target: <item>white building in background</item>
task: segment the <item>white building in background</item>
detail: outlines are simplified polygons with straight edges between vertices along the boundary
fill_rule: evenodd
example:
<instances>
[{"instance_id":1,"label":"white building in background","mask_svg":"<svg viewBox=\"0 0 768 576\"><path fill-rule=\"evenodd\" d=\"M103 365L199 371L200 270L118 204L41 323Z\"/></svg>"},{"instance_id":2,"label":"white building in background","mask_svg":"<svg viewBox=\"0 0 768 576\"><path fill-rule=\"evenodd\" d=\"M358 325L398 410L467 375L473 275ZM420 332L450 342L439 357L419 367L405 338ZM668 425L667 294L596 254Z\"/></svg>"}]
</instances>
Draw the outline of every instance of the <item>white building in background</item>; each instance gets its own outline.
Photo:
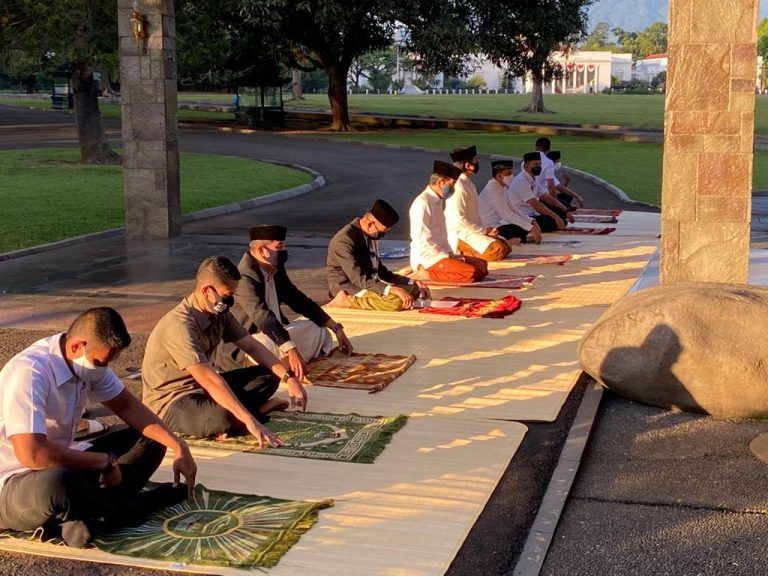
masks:
<instances>
[{"instance_id":1,"label":"white building in background","mask_svg":"<svg viewBox=\"0 0 768 576\"><path fill-rule=\"evenodd\" d=\"M634 76L637 80L641 80L651 82L659 73L667 71L668 63L668 56L666 53L650 54L645 58L636 62Z\"/></svg>"},{"instance_id":2,"label":"white building in background","mask_svg":"<svg viewBox=\"0 0 768 576\"><path fill-rule=\"evenodd\" d=\"M544 85L544 93L582 93L599 92L611 85L611 78L615 77L621 81L629 81L632 77L632 55L628 53L613 53L605 51L583 51L575 50L566 55L561 53L553 55L554 62L561 67L563 73L560 78ZM476 75L482 76L486 83L486 88L490 90L504 89L505 71L489 62L485 61L464 79L466 80ZM531 77L515 78L507 88L517 93L528 93L532 91L533 83Z\"/></svg>"}]
</instances>

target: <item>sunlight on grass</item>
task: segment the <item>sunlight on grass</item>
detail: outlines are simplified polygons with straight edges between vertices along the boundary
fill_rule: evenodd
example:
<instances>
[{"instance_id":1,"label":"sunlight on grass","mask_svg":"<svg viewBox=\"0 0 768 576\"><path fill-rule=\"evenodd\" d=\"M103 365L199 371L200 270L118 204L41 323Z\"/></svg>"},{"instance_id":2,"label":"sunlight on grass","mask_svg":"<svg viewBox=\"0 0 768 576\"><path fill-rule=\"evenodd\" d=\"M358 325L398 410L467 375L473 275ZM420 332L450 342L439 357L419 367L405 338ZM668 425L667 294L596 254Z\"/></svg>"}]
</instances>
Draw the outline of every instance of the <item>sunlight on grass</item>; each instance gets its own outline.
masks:
<instances>
[{"instance_id":1,"label":"sunlight on grass","mask_svg":"<svg viewBox=\"0 0 768 576\"><path fill-rule=\"evenodd\" d=\"M0 180L4 183L0 190L0 252L26 247L88 233L123 226L122 166L86 166L78 163L79 151L72 149L36 149L32 150L0 152ZM313 178L307 173L286 167L240 158L185 153L180 156L182 212L186 213L256 197L310 182Z\"/></svg>"}]
</instances>

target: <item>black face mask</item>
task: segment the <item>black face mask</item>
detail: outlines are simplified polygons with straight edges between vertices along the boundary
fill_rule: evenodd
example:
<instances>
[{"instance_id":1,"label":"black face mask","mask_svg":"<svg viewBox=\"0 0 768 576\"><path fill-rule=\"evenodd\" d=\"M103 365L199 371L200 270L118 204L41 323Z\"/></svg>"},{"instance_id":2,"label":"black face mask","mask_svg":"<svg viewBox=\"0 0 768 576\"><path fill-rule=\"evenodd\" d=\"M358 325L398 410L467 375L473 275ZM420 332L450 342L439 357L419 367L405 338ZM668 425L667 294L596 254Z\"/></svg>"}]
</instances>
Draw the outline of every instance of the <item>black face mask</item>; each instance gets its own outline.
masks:
<instances>
[{"instance_id":1,"label":"black face mask","mask_svg":"<svg viewBox=\"0 0 768 576\"><path fill-rule=\"evenodd\" d=\"M536 166L531 168L531 173L533 176L537 176L541 174L542 169L540 166Z\"/></svg>"},{"instance_id":2,"label":"black face mask","mask_svg":"<svg viewBox=\"0 0 768 576\"><path fill-rule=\"evenodd\" d=\"M233 306L234 302L234 298L231 294L223 297L217 297L216 301L212 307L212 311L217 314L224 314Z\"/></svg>"},{"instance_id":3,"label":"black face mask","mask_svg":"<svg viewBox=\"0 0 768 576\"><path fill-rule=\"evenodd\" d=\"M276 267L279 269L284 267L286 262L288 258L288 252L286 248L282 250L278 250L277 253Z\"/></svg>"},{"instance_id":4,"label":"black face mask","mask_svg":"<svg viewBox=\"0 0 768 576\"><path fill-rule=\"evenodd\" d=\"M473 162L475 163L471 163L473 173L476 174L479 172L480 164L479 162Z\"/></svg>"}]
</instances>

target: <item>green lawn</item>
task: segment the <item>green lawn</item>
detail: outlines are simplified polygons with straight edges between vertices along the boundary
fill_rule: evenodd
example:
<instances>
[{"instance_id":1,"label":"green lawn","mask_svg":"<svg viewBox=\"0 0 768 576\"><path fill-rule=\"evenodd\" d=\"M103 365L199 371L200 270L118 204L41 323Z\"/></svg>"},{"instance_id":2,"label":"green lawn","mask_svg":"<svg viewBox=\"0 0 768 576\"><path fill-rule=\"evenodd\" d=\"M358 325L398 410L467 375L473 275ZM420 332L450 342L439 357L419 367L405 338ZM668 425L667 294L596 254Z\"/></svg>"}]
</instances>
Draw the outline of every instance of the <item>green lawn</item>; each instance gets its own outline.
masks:
<instances>
[{"instance_id":1,"label":"green lawn","mask_svg":"<svg viewBox=\"0 0 768 576\"><path fill-rule=\"evenodd\" d=\"M524 122L541 122L596 125L618 125L634 128L663 129L664 95L545 95L545 103L554 113L544 115L518 112L528 103L530 95L373 95L349 95L350 111L357 112L442 117L509 120ZM326 94L305 94L305 101L291 101L286 94L286 109L330 109ZM179 102L226 104L231 103L231 95L181 92ZM768 96L756 96L755 133L768 136ZM179 110L179 120L210 120L233 121L233 113ZM50 110L50 102L46 100L4 98L0 97L0 104L21 105ZM104 117L120 117L119 105L103 105L102 110Z\"/></svg>"},{"instance_id":2,"label":"green lawn","mask_svg":"<svg viewBox=\"0 0 768 576\"><path fill-rule=\"evenodd\" d=\"M369 95L349 95L350 111L356 112L478 119L494 119L527 122L543 122L598 125L602 124L659 130L663 128L664 95L572 95L544 95L545 104L554 114L534 114L518 112L530 102L530 95L497 95L493 94L473 95ZM329 109L327 96L322 94L307 94L304 101L285 100L286 108ZM755 130L757 134L768 135L768 96L757 96L756 101L756 113Z\"/></svg>"},{"instance_id":3,"label":"green lawn","mask_svg":"<svg viewBox=\"0 0 768 576\"><path fill-rule=\"evenodd\" d=\"M118 166L85 166L78 163L79 151L70 149L37 149L0 152L0 245L0 252L41 244L87 233L123 226L122 168ZM182 212L186 213L256 197L310 182L312 177L304 172L281 166L239 158L186 153L181 155Z\"/></svg>"},{"instance_id":4,"label":"green lawn","mask_svg":"<svg viewBox=\"0 0 768 576\"><path fill-rule=\"evenodd\" d=\"M563 166L570 166L593 174L621 188L633 199L659 205L660 199L662 168L662 146L658 144L640 143L578 137L552 137L553 148L563 151ZM464 145L476 144L481 154L522 157L524 153L533 150L534 135L527 134L478 132L474 131L435 130L431 131L414 131L351 133L340 134L324 133L323 137L365 142L373 142L448 150ZM757 151L755 155L755 186L759 189L768 189L768 151Z\"/></svg>"},{"instance_id":5,"label":"green lawn","mask_svg":"<svg viewBox=\"0 0 768 576\"><path fill-rule=\"evenodd\" d=\"M203 120L217 122L230 122L234 120L234 113L198 111L194 110L178 110L177 117L179 121L198 121ZM0 94L0 104L4 105L30 108L40 110L52 110L50 100L46 99L24 98L4 98ZM119 104L112 104L102 103L99 108L103 118L121 118L121 109Z\"/></svg>"}]
</instances>

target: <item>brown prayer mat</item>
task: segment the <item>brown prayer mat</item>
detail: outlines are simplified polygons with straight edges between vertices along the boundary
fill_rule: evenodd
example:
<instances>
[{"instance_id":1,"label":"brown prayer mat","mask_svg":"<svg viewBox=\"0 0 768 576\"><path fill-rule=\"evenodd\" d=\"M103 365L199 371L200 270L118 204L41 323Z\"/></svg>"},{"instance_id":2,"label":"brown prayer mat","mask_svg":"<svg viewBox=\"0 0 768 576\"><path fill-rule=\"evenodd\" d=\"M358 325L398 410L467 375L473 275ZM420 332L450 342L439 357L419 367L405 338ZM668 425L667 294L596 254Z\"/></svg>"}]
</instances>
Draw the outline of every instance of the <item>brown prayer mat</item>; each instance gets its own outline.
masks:
<instances>
[{"instance_id":1,"label":"brown prayer mat","mask_svg":"<svg viewBox=\"0 0 768 576\"><path fill-rule=\"evenodd\" d=\"M309 363L305 379L312 385L320 386L366 390L370 393L378 392L386 387L409 368L417 360L414 355L402 356L368 353L353 353L348 356L336 348L328 356L316 358Z\"/></svg>"}]
</instances>

